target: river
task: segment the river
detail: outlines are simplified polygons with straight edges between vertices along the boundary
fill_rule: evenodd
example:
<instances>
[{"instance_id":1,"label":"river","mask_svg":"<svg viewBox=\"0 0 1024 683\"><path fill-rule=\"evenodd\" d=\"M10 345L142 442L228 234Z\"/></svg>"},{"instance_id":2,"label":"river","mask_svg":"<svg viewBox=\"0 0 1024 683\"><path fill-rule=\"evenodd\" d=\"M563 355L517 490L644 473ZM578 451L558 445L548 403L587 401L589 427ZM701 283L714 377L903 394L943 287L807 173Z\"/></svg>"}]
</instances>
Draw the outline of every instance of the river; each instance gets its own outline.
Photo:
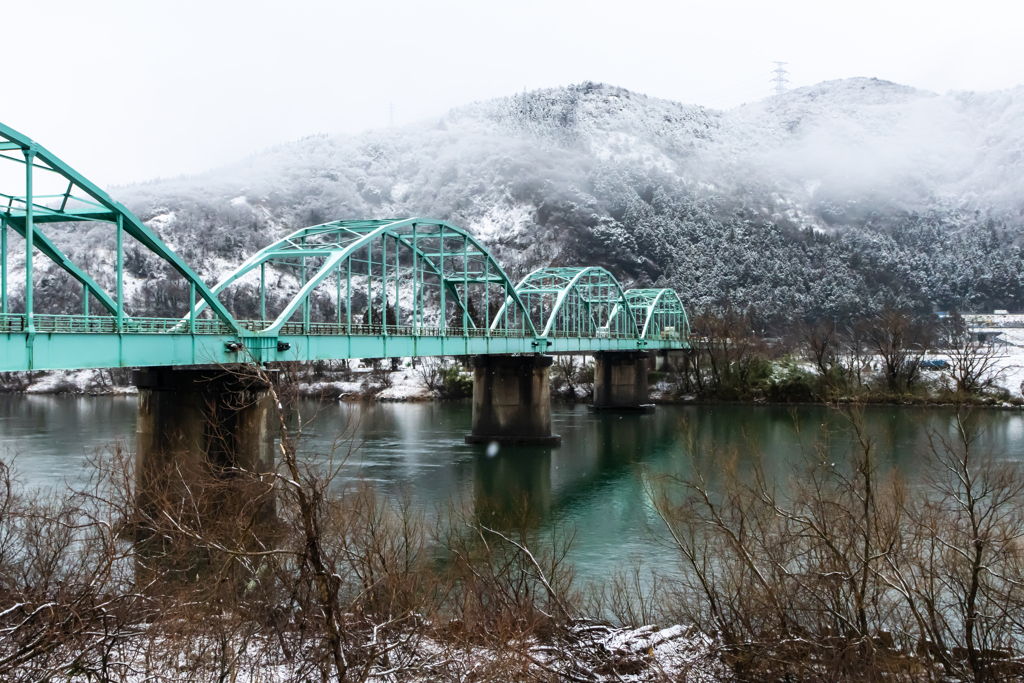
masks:
<instances>
[{"instance_id":1,"label":"river","mask_svg":"<svg viewBox=\"0 0 1024 683\"><path fill-rule=\"evenodd\" d=\"M841 417L821 406L687 405L658 407L654 413L595 413L583 405L553 405L553 431L563 437L560 448L503 447L489 455L486 446L469 446L463 440L471 425L471 406L467 403L305 404L300 405L303 417L312 420L305 430L304 453L323 455L346 429L354 436L348 476L372 482L391 496L408 495L428 513L451 500L479 507L484 500L506 506L525 498L549 529L555 524L576 534L572 557L582 578L602 578L640 556L648 566L669 567L673 557L658 537L659 523L644 493L644 481L657 474L686 475L693 463L686 453L684 432L715 441L722 449L715 457L724 459L734 449L742 468L758 449L770 471L781 477L828 431L834 432L831 451L838 456L851 442ZM0 435L6 460L13 456L22 482L29 487L73 486L87 471L88 455L118 439L133 439L137 403L135 397L95 397L0 395ZM892 466L916 477L927 460L927 433L948 428L953 414L949 409L876 406L866 409L865 421L883 467ZM1017 458L1024 454L1024 416L1018 411L989 410L979 414L985 430L980 444L1002 457Z\"/></svg>"}]
</instances>

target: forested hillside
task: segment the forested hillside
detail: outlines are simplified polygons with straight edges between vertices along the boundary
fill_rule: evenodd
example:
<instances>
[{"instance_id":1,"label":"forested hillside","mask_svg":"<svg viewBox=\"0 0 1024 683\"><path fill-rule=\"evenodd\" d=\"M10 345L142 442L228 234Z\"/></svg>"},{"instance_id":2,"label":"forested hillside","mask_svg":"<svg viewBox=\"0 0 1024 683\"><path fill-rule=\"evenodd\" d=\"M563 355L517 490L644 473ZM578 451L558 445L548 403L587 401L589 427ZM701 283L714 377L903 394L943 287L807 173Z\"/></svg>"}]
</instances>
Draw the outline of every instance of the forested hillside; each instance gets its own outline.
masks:
<instances>
[{"instance_id":1,"label":"forested hillside","mask_svg":"<svg viewBox=\"0 0 1024 683\"><path fill-rule=\"evenodd\" d=\"M310 136L199 176L116 188L112 191L211 281L259 247L297 227L343 218L423 215L447 219L474 232L497 253L514 279L542 265L601 264L629 284L675 286L690 309L729 307L754 311L766 326L799 318L844 316L890 305L919 309L1020 309L1023 295L1020 245L1024 223L1024 90L938 95L870 78L827 82L724 112L652 98L615 87L590 83L525 93L457 108L438 120L351 136ZM129 257L135 311L166 315L183 310L185 290L140 249ZM72 251L85 250L101 272L113 239L99 228L56 235ZM54 306L73 294L53 286L42 306ZM255 306L243 293L233 304L243 316ZM280 278L282 296L296 283Z\"/></svg>"}]
</instances>

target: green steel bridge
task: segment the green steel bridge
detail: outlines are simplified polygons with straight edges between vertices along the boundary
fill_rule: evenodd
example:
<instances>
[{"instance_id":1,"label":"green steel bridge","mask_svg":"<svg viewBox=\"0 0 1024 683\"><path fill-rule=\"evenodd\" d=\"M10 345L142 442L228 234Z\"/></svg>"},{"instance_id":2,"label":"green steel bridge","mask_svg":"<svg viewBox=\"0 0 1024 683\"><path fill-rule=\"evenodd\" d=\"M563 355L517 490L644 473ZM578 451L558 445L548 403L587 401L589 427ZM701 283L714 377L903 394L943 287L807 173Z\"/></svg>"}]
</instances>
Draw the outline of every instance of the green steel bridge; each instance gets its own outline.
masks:
<instances>
[{"instance_id":1,"label":"green steel bridge","mask_svg":"<svg viewBox=\"0 0 1024 683\"><path fill-rule=\"evenodd\" d=\"M483 354L584 353L688 348L689 330L686 312L677 294L669 289L624 289L608 271L600 267L541 268L514 283L491 254L469 233L447 222L426 218L338 221L300 229L257 252L213 286L208 285L140 219L45 148L0 123L0 371L223 364L228 363ZM188 313L179 318L138 317L125 310L125 256L128 245L147 250L184 279L189 291ZM34 264L44 257L63 270L81 287L81 310L59 314L34 312ZM69 229L96 223L114 233L115 250L66 255L46 233L51 226L64 223ZM247 297L258 313L254 320L232 314L230 304ZM10 231L22 237L21 254L11 254ZM106 288L86 271L86 265L105 274ZM329 316L314 301L331 302ZM20 312L9 311L9 299L16 299Z\"/></svg>"}]
</instances>

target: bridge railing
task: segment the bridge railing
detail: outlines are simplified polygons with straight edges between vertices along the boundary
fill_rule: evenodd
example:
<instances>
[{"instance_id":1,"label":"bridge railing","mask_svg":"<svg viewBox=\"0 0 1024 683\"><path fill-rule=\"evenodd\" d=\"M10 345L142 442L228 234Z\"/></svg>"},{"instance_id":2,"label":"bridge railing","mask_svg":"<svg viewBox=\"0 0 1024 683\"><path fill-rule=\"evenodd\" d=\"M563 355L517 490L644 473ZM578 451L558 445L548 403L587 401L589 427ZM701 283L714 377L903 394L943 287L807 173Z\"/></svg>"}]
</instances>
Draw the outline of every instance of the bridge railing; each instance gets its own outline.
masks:
<instances>
[{"instance_id":1,"label":"bridge railing","mask_svg":"<svg viewBox=\"0 0 1024 683\"><path fill-rule=\"evenodd\" d=\"M428 326L331 323L310 323L305 326L300 322L288 322L280 328L278 335L355 336L392 336L521 338L529 335L520 329L495 329ZM34 319L36 333L117 333L116 317L110 316L55 315L35 314ZM177 318L125 318L120 331L127 333L160 334L189 332L189 324ZM233 334L232 330L220 320L203 318L194 321L195 334ZM0 315L0 333L19 333L25 331L25 316L21 314ZM634 339L635 335L605 327L593 338L608 339ZM258 332L270 326L273 321L253 320L238 320L240 325L245 331ZM549 338L582 338L576 332L553 329L549 333Z\"/></svg>"},{"instance_id":2,"label":"bridge railing","mask_svg":"<svg viewBox=\"0 0 1024 683\"><path fill-rule=\"evenodd\" d=\"M109 316L59 315L35 314L33 318L36 333L114 333L118 332L116 317ZM183 325L180 319L150 318L136 318L123 319L121 332L130 333L153 333L188 332L188 325ZM232 334L231 328L220 320L212 319L200 319L195 321L195 330L197 334ZM14 314L0 315L0 332L25 332L26 316Z\"/></svg>"},{"instance_id":3,"label":"bridge railing","mask_svg":"<svg viewBox=\"0 0 1024 683\"><path fill-rule=\"evenodd\" d=\"M457 337L462 336L478 338L488 337L501 338L522 338L529 335L520 329L508 329L464 328L452 327L442 328L438 326L382 325L315 323L308 324L308 329L304 331L302 322L289 322L281 327L279 335L335 335L372 336L438 336ZM637 338L637 337L615 331L603 333L592 338L617 339ZM578 334L571 332L552 331L549 336L553 338L580 338ZM240 321L245 328L257 331L264 328L258 325L264 321ZM250 328L250 323L256 323Z\"/></svg>"},{"instance_id":4,"label":"bridge railing","mask_svg":"<svg viewBox=\"0 0 1024 683\"><path fill-rule=\"evenodd\" d=\"M581 338L592 339L637 339L637 335L628 333L629 332L613 329L599 329L597 334L590 336L578 334L575 330L564 331L556 329L551 329L548 334L548 338L573 339Z\"/></svg>"},{"instance_id":5,"label":"bridge railing","mask_svg":"<svg viewBox=\"0 0 1024 683\"><path fill-rule=\"evenodd\" d=\"M309 323L306 327L300 322L288 322L281 327L278 335L357 336L400 336L521 338L529 335L520 329L498 329L428 326L364 324ZM36 333L92 333L113 334L118 332L116 318L112 316L57 315L35 314L34 319ZM189 324L177 318L136 318L124 318L121 331L127 333L161 334L189 332ZM194 321L195 334L232 334L232 330L220 320L203 318ZM22 314L0 315L0 333L20 333L25 331L26 316ZM270 326L273 321L253 320L238 320L245 331L258 332ZM604 330L597 338L624 339L633 337L615 330ZM579 338L577 333L551 330L551 338Z\"/></svg>"},{"instance_id":6,"label":"bridge railing","mask_svg":"<svg viewBox=\"0 0 1024 683\"><path fill-rule=\"evenodd\" d=\"M308 324L308 330L304 331L302 323L290 322L283 325L279 331L279 335L329 335L342 336L346 335L359 336L426 336L437 337L441 336L454 337L464 336L478 337L519 338L527 336L522 330L493 330L488 333L488 329L478 328L470 328L466 329L450 327L444 328L438 326L384 325L313 323ZM250 321L240 321L244 324ZM263 321L252 321L258 323Z\"/></svg>"}]
</instances>

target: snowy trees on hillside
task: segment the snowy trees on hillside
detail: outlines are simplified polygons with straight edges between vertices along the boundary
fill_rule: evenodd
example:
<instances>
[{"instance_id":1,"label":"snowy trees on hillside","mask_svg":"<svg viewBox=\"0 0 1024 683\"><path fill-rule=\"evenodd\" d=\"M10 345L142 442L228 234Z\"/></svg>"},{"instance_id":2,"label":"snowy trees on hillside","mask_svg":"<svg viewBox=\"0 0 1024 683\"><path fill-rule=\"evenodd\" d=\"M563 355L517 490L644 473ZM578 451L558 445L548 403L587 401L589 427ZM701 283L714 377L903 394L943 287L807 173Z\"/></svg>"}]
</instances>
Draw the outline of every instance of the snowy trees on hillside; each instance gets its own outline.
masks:
<instances>
[{"instance_id":1,"label":"snowy trees on hillside","mask_svg":"<svg viewBox=\"0 0 1024 683\"><path fill-rule=\"evenodd\" d=\"M989 122L1000 167L999 186L955 197L941 192L951 176L927 165L949 156L937 148L922 157L922 169L903 164L911 186L872 180L823 153L809 159L814 135L863 137L871 150L892 138L885 122L902 120L901 107L940 106L945 99L863 78L793 91L777 113L756 105L724 114L593 83L543 90L461 107L448 113L443 120L349 137L314 136L274 148L217 172L123 188L121 198L210 282L266 244L299 227L337 219L424 215L449 220L477 233L515 280L540 265L604 265L626 284L674 286L690 310L755 309L768 325L801 319L842 318L893 308L944 310L1021 309L1023 222L1012 202L983 211L987 197L1012 197L1024 183L1015 174L1008 121L1019 121L1016 90L1001 99L999 121ZM180 307L172 275L143 250L129 251L131 270L128 285L135 315L160 314ZM100 282L111 280L113 232L84 224L50 236L66 252L89 258L89 272ZM288 273L273 274L282 297L296 284ZM988 122L986 98L974 99L972 113ZM977 177L991 178L985 154L978 157ZM782 162L796 155L808 163L791 169ZM796 176L819 168L829 172L820 178ZM840 181L846 172L857 176L844 186ZM17 278L11 278L12 296L17 300ZM38 277L54 277L43 266Z\"/></svg>"}]
</instances>

